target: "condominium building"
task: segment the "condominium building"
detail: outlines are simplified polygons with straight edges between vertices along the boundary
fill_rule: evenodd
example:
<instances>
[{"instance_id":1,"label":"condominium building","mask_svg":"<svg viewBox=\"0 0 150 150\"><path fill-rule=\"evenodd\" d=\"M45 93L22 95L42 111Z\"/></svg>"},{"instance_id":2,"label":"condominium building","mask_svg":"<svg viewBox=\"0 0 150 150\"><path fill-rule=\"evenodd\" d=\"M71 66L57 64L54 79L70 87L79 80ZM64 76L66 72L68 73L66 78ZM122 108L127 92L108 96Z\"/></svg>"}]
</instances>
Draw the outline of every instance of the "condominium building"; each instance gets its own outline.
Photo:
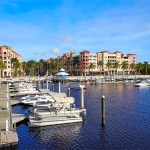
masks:
<instances>
[{"instance_id":1,"label":"condominium building","mask_svg":"<svg viewBox=\"0 0 150 150\"><path fill-rule=\"evenodd\" d=\"M88 51L86 50L84 50L80 52L80 68L82 75L89 75L90 71L95 72L99 71L98 70L97 65L97 54L92 54ZM91 71L89 65L92 64L93 64L94 67L93 67Z\"/></svg>"},{"instance_id":2,"label":"condominium building","mask_svg":"<svg viewBox=\"0 0 150 150\"><path fill-rule=\"evenodd\" d=\"M78 73L80 69L79 66L79 57L75 55L75 54L72 50L70 53L66 53L61 56L60 56L56 58L50 58L46 61L52 63L57 63L55 62L59 63L60 66L59 67L64 69L65 70L71 75L79 74ZM51 70L56 73L58 70L54 69L55 70Z\"/></svg>"},{"instance_id":3,"label":"condominium building","mask_svg":"<svg viewBox=\"0 0 150 150\"><path fill-rule=\"evenodd\" d=\"M136 63L136 54L124 54L119 51L114 51L116 52L110 53L110 52L105 50L97 53L96 54L92 54L87 50L82 50L79 55L75 55L75 53L73 52L63 54L63 56L60 56L54 59L50 58L49 61L50 62L57 62L61 65L59 66L62 67L71 75L90 75L92 71L92 74L114 74L116 71L118 74L122 74L125 72L126 74L130 73L130 66L132 63ZM126 62L128 66L127 67L126 69L122 69L121 63ZM118 68L115 68L114 65L117 61L119 63ZM108 67L108 63L112 64ZM91 68L90 69L91 63L93 67Z\"/></svg>"},{"instance_id":4,"label":"condominium building","mask_svg":"<svg viewBox=\"0 0 150 150\"><path fill-rule=\"evenodd\" d=\"M98 63L100 61L102 62L102 66L99 66L100 69L102 73L108 73L108 67L107 65L109 61L112 64L109 69L111 73L112 72L115 72L116 70L117 69L113 67L113 64L116 62L120 63L119 64L119 66L117 70L119 74L122 74L123 73L123 69L122 69L121 65L124 61L127 62L128 66L125 70L126 73L129 73L130 69L130 65L133 63L136 63L136 54L128 54L126 55L122 53L119 51L113 52L115 53L111 53L108 51L101 51L103 52L98 52L97 55L97 59Z\"/></svg>"},{"instance_id":5,"label":"condominium building","mask_svg":"<svg viewBox=\"0 0 150 150\"><path fill-rule=\"evenodd\" d=\"M14 58L19 59L17 60L21 63L23 60L22 56L21 56L14 51L13 48L12 48L8 46L0 46L0 59L5 65L5 69L1 70L0 75L1 73L1 77L10 76L12 75L13 69L11 63L11 59Z\"/></svg>"}]
</instances>

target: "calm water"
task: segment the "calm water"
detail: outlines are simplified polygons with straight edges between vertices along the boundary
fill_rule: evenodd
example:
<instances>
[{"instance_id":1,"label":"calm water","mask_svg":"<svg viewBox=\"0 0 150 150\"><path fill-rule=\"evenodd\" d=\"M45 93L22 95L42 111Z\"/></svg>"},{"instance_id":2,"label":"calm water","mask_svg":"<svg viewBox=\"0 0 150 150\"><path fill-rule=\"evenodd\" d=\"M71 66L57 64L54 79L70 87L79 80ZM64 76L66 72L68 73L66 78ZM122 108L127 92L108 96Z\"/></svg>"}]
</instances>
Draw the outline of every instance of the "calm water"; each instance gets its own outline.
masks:
<instances>
[{"instance_id":1,"label":"calm water","mask_svg":"<svg viewBox=\"0 0 150 150\"><path fill-rule=\"evenodd\" d=\"M115 150L129 149L140 150L146 150L150 149L150 87L142 88L134 87L134 85L129 83L127 84L106 84L92 85L87 83L87 88L85 91L85 107L87 110L87 115L86 119L84 123L71 124L67 125L51 126L36 128L29 128L27 124L24 124L18 127L17 130L19 138L18 149L21 150L102 150ZM105 95L106 115L106 123L105 127L101 127L101 99L102 95ZM80 90L71 90L71 96L75 97L77 107L80 106ZM27 114L27 107L23 106L17 106L13 108L13 112ZM62 91L67 93L67 89L65 84L62 84ZM57 88L55 85L55 91Z\"/></svg>"}]
</instances>

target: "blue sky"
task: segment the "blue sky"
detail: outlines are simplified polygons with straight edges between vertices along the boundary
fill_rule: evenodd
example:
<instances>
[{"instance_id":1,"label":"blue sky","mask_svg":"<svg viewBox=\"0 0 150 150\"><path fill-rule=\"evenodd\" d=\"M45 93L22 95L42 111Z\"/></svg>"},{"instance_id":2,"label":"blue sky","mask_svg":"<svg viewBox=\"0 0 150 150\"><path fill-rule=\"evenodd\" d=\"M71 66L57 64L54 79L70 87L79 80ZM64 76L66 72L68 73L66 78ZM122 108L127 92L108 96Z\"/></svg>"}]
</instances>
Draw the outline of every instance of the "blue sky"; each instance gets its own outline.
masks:
<instances>
[{"instance_id":1,"label":"blue sky","mask_svg":"<svg viewBox=\"0 0 150 150\"><path fill-rule=\"evenodd\" d=\"M64 53L68 53L73 50L78 55L81 50L88 50L92 53L96 53L105 50L112 52L118 50L126 54L129 53L133 53L137 54L137 62L150 61L150 0L0 0L0 45L7 45L11 47L24 58L24 62L33 59L35 60L53 58L60 56Z\"/></svg>"}]
</instances>

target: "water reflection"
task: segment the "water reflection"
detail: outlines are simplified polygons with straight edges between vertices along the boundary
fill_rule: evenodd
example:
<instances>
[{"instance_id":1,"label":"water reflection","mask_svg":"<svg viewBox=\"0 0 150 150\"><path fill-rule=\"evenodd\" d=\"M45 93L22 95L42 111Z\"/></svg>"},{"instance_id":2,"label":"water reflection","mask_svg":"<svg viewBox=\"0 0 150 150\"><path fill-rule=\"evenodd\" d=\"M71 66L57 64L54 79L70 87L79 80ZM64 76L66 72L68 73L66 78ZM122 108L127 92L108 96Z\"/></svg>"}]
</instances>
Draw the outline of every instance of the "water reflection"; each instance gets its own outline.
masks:
<instances>
[{"instance_id":1,"label":"water reflection","mask_svg":"<svg viewBox=\"0 0 150 150\"><path fill-rule=\"evenodd\" d=\"M79 135L80 133L80 131L82 127L82 123L76 123L74 124L59 125L55 126L50 126L35 128L30 128L29 131L30 132L38 138L42 139L40 140L45 140L45 138L50 138L54 136L58 138L57 139L64 137L65 139L63 140L68 139L73 139Z\"/></svg>"}]
</instances>

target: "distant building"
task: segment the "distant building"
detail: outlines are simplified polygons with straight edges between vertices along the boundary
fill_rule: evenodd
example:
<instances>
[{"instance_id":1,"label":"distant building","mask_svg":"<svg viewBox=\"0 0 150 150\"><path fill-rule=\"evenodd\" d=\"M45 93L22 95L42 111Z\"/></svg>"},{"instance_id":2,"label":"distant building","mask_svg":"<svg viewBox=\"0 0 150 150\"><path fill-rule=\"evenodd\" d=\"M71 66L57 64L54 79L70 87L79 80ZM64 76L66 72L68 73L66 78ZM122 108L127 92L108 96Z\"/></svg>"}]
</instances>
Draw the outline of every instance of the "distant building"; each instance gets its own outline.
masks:
<instances>
[{"instance_id":1,"label":"distant building","mask_svg":"<svg viewBox=\"0 0 150 150\"><path fill-rule=\"evenodd\" d=\"M120 66L117 69L118 74L123 74L124 71L127 75L128 74L130 73L130 66L132 63L136 63L136 54L124 54L119 51L115 51L114 53L110 53L110 52L105 50L100 52L95 53L97 54L92 54L87 50L82 50L79 55L75 55L75 53L73 52L63 54L63 56L60 56L56 58L52 58L48 59L48 62L57 62L71 75L90 75L92 70L93 74L108 74L109 70L111 74L114 74L116 72L116 68L113 67L114 63L117 62L118 62ZM121 65L123 61L127 62L128 66L125 70L122 69ZM109 61L112 65L108 70L108 68L107 64ZM89 65L93 63L94 67L91 71ZM98 62L102 62L102 66L100 66L99 67Z\"/></svg>"},{"instance_id":2,"label":"distant building","mask_svg":"<svg viewBox=\"0 0 150 150\"><path fill-rule=\"evenodd\" d=\"M89 69L90 64L93 64L95 66L92 70L92 72L96 72L94 73L98 72L97 63L97 54L92 54L88 51L86 50L84 50L80 52L80 68L82 75L89 75L90 73L90 67Z\"/></svg>"},{"instance_id":3,"label":"distant building","mask_svg":"<svg viewBox=\"0 0 150 150\"><path fill-rule=\"evenodd\" d=\"M108 51L101 51L103 52L98 52L97 55L97 60L98 62L101 61L103 62L103 65L101 69L101 72L106 73L108 73L108 69L107 64L109 61L112 65L112 67L110 69L111 72L115 72L116 71L114 67L113 69L113 65L115 62L119 62L120 67L118 68L118 72L119 74L123 74L123 69L121 67L122 62L125 62L123 61L127 62L128 66L128 68L124 71L127 73L129 73L130 67L130 66L132 63L136 63L136 54L126 54L128 55L123 54L119 51L113 52L115 53L111 53Z\"/></svg>"},{"instance_id":4,"label":"distant building","mask_svg":"<svg viewBox=\"0 0 150 150\"><path fill-rule=\"evenodd\" d=\"M1 59L4 64L5 64L6 68L2 70L1 75L1 77L10 76L12 75L13 70L11 62L11 59L14 58L19 59L17 60L21 63L23 60L22 56L16 53L13 49L14 48L12 48L8 46L0 46L0 61Z\"/></svg>"}]
</instances>

